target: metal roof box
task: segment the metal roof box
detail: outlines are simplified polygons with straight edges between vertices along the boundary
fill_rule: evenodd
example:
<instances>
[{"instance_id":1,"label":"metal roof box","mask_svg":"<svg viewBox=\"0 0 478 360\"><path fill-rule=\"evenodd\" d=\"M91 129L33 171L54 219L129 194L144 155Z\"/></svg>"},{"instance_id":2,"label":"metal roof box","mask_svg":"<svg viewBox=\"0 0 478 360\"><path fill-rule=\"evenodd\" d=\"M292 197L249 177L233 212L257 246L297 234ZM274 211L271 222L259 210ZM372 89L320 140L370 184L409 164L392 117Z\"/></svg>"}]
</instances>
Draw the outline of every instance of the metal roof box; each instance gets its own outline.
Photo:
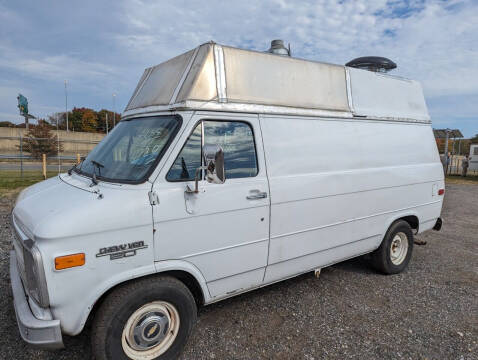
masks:
<instances>
[{"instance_id":1,"label":"metal roof box","mask_svg":"<svg viewBox=\"0 0 478 360\"><path fill-rule=\"evenodd\" d=\"M210 42L151 68L146 69L135 90L125 110L124 116L147 112L187 108L191 109L216 110L262 113L277 113L301 115L317 115L347 117L362 117L392 120L430 121L421 87L418 82L378 73L331 64L224 46Z\"/></svg>"}]
</instances>

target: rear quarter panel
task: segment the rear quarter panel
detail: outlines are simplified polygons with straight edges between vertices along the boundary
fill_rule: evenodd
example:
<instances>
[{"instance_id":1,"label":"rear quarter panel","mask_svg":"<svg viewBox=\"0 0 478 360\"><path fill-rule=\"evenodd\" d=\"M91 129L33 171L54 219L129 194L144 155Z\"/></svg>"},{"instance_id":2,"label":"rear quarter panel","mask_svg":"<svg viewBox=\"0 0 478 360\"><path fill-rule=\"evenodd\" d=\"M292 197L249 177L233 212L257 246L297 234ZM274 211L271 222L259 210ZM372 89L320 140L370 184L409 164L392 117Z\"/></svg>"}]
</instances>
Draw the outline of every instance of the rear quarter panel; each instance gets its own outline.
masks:
<instances>
[{"instance_id":1,"label":"rear quarter panel","mask_svg":"<svg viewBox=\"0 0 478 360\"><path fill-rule=\"evenodd\" d=\"M443 171L430 125L399 122L373 121L364 119L348 120L262 116L261 121L271 194L271 236L266 281L275 281L279 276L283 276L287 263L294 264L287 272L304 271L372 251L379 246L385 232L393 221L401 216L416 215L427 228L440 214L443 199L434 193L434 189L443 187ZM299 261L304 256L304 265Z\"/></svg>"}]
</instances>

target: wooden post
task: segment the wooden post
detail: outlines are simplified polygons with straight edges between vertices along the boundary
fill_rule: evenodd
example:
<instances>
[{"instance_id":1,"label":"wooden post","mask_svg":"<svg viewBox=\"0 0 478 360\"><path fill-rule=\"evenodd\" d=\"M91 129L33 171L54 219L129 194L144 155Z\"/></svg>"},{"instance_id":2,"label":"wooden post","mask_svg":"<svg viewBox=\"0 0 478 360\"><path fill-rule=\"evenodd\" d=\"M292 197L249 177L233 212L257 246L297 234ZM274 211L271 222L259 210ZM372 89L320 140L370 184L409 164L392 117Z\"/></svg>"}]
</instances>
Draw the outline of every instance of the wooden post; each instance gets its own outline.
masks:
<instances>
[{"instance_id":1,"label":"wooden post","mask_svg":"<svg viewBox=\"0 0 478 360\"><path fill-rule=\"evenodd\" d=\"M75 154L77 155L77 164L79 164L81 160L80 154L79 153Z\"/></svg>"},{"instance_id":2,"label":"wooden post","mask_svg":"<svg viewBox=\"0 0 478 360\"><path fill-rule=\"evenodd\" d=\"M42 154L42 164L43 176L45 180L47 176L46 169L46 154Z\"/></svg>"}]
</instances>

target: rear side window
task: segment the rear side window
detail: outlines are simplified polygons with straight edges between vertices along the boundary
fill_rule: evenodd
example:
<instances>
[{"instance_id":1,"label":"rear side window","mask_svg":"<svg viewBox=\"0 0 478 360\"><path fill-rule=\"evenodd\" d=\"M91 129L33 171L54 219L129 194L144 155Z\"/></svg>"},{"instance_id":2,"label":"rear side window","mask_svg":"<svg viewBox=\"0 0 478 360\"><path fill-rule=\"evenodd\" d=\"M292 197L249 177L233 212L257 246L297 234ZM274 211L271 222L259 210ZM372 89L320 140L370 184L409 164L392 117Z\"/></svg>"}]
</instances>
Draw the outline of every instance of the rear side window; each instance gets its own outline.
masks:
<instances>
[{"instance_id":1,"label":"rear side window","mask_svg":"<svg viewBox=\"0 0 478 360\"><path fill-rule=\"evenodd\" d=\"M167 181L190 181L194 179L196 169L201 165L201 143L215 145L219 145L223 148L225 161L226 179L253 177L258 174L257 158L253 131L249 124L243 122L227 121L201 121L197 126L185 144L167 175ZM202 126L204 129L204 139L201 138Z\"/></svg>"}]
</instances>

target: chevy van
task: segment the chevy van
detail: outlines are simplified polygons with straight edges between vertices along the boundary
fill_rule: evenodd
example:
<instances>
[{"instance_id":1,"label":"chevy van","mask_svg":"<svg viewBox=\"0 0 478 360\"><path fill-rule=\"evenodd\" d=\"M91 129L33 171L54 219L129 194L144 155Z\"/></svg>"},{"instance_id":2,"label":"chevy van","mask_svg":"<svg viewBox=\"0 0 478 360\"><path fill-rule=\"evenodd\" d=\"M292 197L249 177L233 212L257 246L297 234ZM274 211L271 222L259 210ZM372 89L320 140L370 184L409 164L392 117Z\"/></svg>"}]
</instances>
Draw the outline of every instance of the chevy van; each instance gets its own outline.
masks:
<instances>
[{"instance_id":1,"label":"chevy van","mask_svg":"<svg viewBox=\"0 0 478 360\"><path fill-rule=\"evenodd\" d=\"M92 349L96 359L177 359L193 328L199 307L367 253L374 268L387 275L404 271L412 256L414 234L440 228L444 189L444 176L422 90L418 82L378 72L229 47L210 42L145 71L117 126L73 170L27 188L18 197L11 217L15 238L9 264L14 303L21 338L35 346L53 349L63 347L62 335L78 335L91 320Z\"/></svg>"}]
</instances>

